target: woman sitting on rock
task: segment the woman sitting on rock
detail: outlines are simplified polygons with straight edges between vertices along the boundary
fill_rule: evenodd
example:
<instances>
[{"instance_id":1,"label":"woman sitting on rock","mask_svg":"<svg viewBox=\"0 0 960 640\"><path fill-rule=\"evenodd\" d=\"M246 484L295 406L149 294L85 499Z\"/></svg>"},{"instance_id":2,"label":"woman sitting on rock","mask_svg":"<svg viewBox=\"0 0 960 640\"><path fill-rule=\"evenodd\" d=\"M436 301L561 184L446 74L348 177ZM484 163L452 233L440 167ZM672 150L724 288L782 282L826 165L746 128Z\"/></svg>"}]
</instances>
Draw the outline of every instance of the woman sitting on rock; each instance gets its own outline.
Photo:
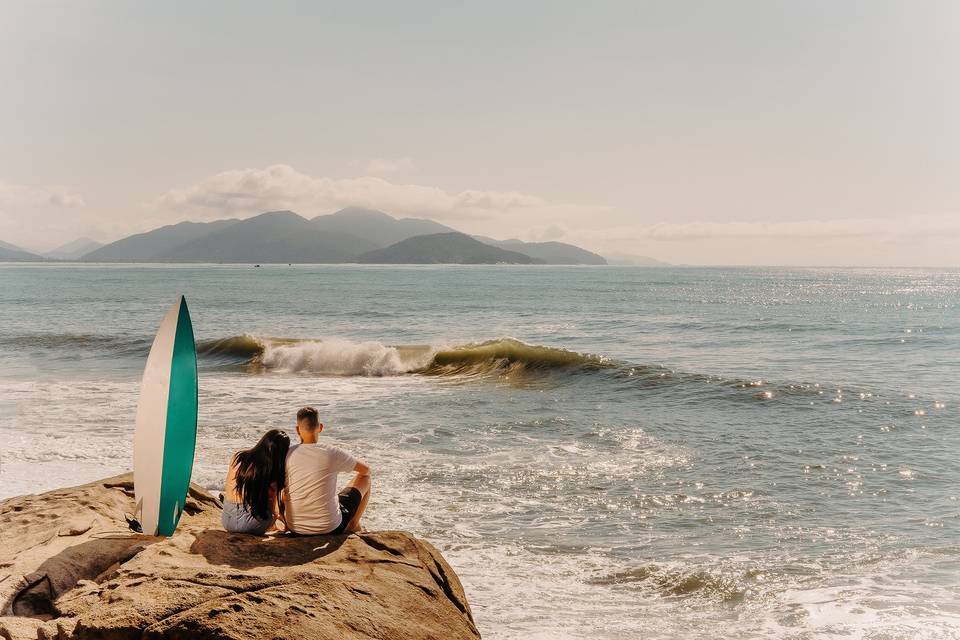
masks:
<instances>
[{"instance_id":1,"label":"woman sitting on rock","mask_svg":"<svg viewBox=\"0 0 960 640\"><path fill-rule=\"evenodd\" d=\"M282 520L281 496L285 483L285 462L290 443L289 436L282 431L275 429L267 432L253 448L236 453L233 457L227 475L223 505L222 524L228 532L262 535L273 528L278 519Z\"/></svg>"}]
</instances>

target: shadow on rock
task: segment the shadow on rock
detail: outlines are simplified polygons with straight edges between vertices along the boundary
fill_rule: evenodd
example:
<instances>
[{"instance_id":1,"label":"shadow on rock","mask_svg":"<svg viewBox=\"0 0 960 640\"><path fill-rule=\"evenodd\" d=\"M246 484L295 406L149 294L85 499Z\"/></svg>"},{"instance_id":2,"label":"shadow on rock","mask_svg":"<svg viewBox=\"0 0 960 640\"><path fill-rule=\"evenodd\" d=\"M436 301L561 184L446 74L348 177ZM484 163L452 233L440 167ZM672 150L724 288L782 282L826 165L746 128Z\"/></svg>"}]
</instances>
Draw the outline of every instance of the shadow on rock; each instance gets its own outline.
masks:
<instances>
[{"instance_id":1,"label":"shadow on rock","mask_svg":"<svg viewBox=\"0 0 960 640\"><path fill-rule=\"evenodd\" d=\"M336 552L350 535L324 536L304 536L282 535L261 537L209 529L197 533L190 549L191 553L201 555L212 565L227 565L240 569L249 569L268 566L277 567L300 565L314 561Z\"/></svg>"}]
</instances>

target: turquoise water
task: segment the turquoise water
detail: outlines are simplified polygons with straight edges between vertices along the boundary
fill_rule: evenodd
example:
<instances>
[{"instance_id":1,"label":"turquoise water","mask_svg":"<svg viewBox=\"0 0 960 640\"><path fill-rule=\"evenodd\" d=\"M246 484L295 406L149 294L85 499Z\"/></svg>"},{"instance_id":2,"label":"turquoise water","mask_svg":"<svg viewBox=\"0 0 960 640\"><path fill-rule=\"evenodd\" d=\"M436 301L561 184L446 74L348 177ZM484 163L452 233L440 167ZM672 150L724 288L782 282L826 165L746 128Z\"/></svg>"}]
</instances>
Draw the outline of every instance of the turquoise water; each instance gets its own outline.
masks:
<instances>
[{"instance_id":1,"label":"turquoise water","mask_svg":"<svg viewBox=\"0 0 960 640\"><path fill-rule=\"evenodd\" d=\"M218 491L229 455L273 426L292 430L294 410L307 403L318 407L328 428L324 435L364 457L376 472L367 527L410 530L437 545L462 577L484 638L834 637L960 638L960 413L960 270L924 270L569 268L565 267L192 266L0 265L0 443L0 497L50 489L129 469L139 376L156 326L179 292L189 300L200 350L200 426L195 481Z\"/></svg>"}]
</instances>

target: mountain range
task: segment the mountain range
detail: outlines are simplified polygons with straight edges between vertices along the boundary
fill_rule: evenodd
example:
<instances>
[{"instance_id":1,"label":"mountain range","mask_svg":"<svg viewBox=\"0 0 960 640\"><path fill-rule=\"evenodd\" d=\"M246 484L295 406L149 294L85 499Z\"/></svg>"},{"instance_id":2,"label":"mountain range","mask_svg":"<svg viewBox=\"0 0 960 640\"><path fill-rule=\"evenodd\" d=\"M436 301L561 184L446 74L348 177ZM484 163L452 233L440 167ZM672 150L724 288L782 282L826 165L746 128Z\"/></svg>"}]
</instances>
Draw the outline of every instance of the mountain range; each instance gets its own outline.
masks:
<instances>
[{"instance_id":1,"label":"mountain range","mask_svg":"<svg viewBox=\"0 0 960 640\"><path fill-rule=\"evenodd\" d=\"M0 261L80 260L86 262L255 263L345 263L430 264L449 263L472 264L512 263L517 264L607 264L602 256L570 244L558 242L524 242L518 239L498 240L483 236L470 236L435 221L416 218L396 218L381 211L359 208L346 208L335 213L307 219L291 211L274 211L243 219L226 219L203 223L183 222L132 235L105 245L81 238L41 256L0 241Z\"/></svg>"},{"instance_id":2,"label":"mountain range","mask_svg":"<svg viewBox=\"0 0 960 640\"><path fill-rule=\"evenodd\" d=\"M293 263L461 263L465 264L494 263L605 264L603 257L574 246L561 243L524 243L518 240L499 241L485 238L472 238L448 226L426 219L393 217L381 211L358 208L347 208L331 214L308 219L290 211L269 212L245 219L229 219L206 223L185 222L134 235L98 248L83 256L81 260L91 262L156 262ZM543 244L552 245L547 252Z\"/></svg>"}]
</instances>

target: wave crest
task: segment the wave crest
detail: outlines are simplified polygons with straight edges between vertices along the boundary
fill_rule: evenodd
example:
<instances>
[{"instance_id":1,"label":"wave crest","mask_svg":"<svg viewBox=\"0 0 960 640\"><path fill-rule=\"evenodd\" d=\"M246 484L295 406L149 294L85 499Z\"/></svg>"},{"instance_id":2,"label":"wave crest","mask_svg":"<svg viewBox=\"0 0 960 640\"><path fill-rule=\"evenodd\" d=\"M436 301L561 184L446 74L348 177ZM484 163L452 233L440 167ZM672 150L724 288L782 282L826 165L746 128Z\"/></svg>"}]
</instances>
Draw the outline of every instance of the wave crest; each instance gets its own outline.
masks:
<instances>
[{"instance_id":1,"label":"wave crest","mask_svg":"<svg viewBox=\"0 0 960 640\"><path fill-rule=\"evenodd\" d=\"M603 357L551 347L531 345L512 338L501 338L484 342L445 347L423 346L390 346L374 341L357 342L341 338L313 339L298 339L263 337L246 334L221 339L204 341L198 344L198 353L205 359L227 365L235 364L244 365L251 370L274 371L350 376L383 376L409 374L440 376L484 376L517 377L529 372L543 372L566 369L595 369L613 365Z\"/></svg>"},{"instance_id":2,"label":"wave crest","mask_svg":"<svg viewBox=\"0 0 960 640\"><path fill-rule=\"evenodd\" d=\"M511 338L501 338L493 340L442 349L435 352L430 363L418 372L429 375L480 375L495 374L513 376L535 371L596 369L612 366L610 359L590 354L584 354L559 348L533 345Z\"/></svg>"}]
</instances>

